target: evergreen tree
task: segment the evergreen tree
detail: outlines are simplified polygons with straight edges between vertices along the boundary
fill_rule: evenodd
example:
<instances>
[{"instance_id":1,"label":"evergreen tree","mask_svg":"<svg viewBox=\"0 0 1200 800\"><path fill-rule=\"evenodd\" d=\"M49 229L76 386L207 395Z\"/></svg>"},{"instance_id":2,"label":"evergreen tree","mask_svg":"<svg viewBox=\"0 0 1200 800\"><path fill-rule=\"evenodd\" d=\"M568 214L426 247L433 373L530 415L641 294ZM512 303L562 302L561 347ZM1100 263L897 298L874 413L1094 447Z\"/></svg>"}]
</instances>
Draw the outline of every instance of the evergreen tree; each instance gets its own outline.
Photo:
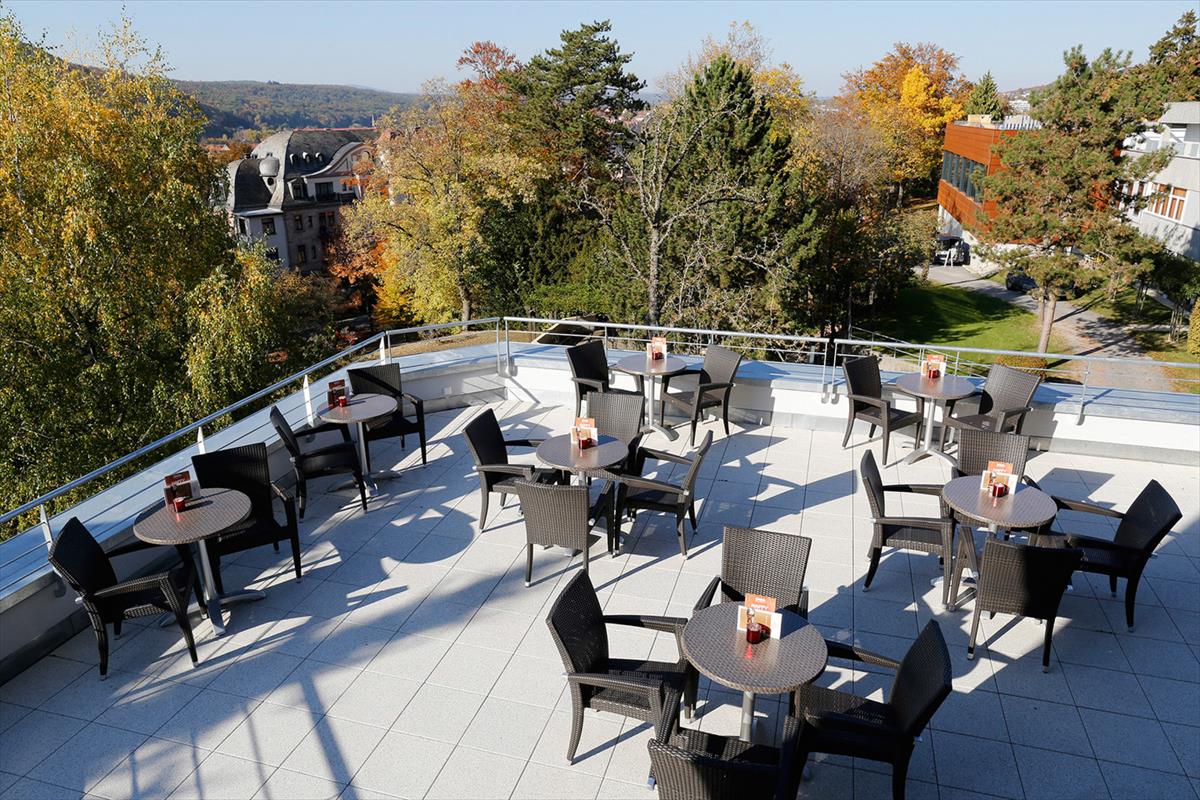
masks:
<instances>
[{"instance_id":1,"label":"evergreen tree","mask_svg":"<svg viewBox=\"0 0 1200 800\"><path fill-rule=\"evenodd\" d=\"M965 108L965 115L989 115L995 118L1002 118L1006 112L1007 103L998 92L996 84L989 70L982 76L980 80L974 87L967 101Z\"/></svg>"},{"instance_id":2,"label":"evergreen tree","mask_svg":"<svg viewBox=\"0 0 1200 800\"><path fill-rule=\"evenodd\" d=\"M1167 33L1150 47L1148 60L1144 68L1151 73L1151 80L1158 82L1164 94L1162 98L1165 102L1192 101L1200 100L1200 37L1197 33L1197 13L1188 9Z\"/></svg>"}]
</instances>

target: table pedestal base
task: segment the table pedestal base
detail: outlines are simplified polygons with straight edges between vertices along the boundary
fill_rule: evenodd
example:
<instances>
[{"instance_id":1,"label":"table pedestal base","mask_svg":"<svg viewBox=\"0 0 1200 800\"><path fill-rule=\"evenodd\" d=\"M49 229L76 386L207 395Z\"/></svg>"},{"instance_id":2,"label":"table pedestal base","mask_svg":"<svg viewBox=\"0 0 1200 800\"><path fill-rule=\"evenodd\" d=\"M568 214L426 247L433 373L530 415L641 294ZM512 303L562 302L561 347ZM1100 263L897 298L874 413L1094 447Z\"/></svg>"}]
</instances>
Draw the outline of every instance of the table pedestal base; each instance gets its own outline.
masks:
<instances>
[{"instance_id":1,"label":"table pedestal base","mask_svg":"<svg viewBox=\"0 0 1200 800\"><path fill-rule=\"evenodd\" d=\"M927 401L928 407L924 424L924 441L919 443L919 447L906 456L897 463L904 465L909 465L927 457L938 457L953 467L956 463L956 459L952 458L941 451L940 446L934 446L933 435L938 403L934 401Z\"/></svg>"},{"instance_id":2,"label":"table pedestal base","mask_svg":"<svg viewBox=\"0 0 1200 800\"><path fill-rule=\"evenodd\" d=\"M675 441L678 437L678 432L672 428L666 427L663 419L655 420L656 392L658 386L658 392L661 393L661 378L655 377L650 377L645 380L645 390L647 406L647 419L649 428L665 437L669 441Z\"/></svg>"},{"instance_id":3,"label":"table pedestal base","mask_svg":"<svg viewBox=\"0 0 1200 800\"><path fill-rule=\"evenodd\" d=\"M743 692L743 698L741 720L740 734L739 738L743 741L749 743L753 741L754 723L754 708L756 695L751 692Z\"/></svg>"},{"instance_id":4,"label":"table pedestal base","mask_svg":"<svg viewBox=\"0 0 1200 800\"><path fill-rule=\"evenodd\" d=\"M237 604L262 600L266 597L265 592L258 590L245 590L222 595L214 601L209 601L204 605L216 636L224 636L225 630L222 609ZM165 615L159 626L165 628L176 625L176 621L172 615ZM188 615L200 614L201 606L194 601L188 608Z\"/></svg>"}]
</instances>

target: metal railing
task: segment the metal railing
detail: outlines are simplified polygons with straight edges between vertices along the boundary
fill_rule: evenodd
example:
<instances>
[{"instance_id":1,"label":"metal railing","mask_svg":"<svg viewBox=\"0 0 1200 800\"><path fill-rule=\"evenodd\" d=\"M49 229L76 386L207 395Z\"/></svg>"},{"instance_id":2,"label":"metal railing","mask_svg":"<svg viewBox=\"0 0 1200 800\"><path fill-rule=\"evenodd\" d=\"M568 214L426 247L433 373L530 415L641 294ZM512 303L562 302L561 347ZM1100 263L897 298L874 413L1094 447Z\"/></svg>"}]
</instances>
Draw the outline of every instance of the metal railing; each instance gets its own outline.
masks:
<instances>
[{"instance_id":1,"label":"metal railing","mask_svg":"<svg viewBox=\"0 0 1200 800\"><path fill-rule=\"evenodd\" d=\"M464 330L494 325L494 345L497 376L512 375L512 343L515 333L534 334L534 326L572 326L587 330L586 336L599 336L608 348L636 342L638 349L655 334L669 337L676 352L700 354L702 348L719 341L723 346L749 352L761 359L819 366L822 402L829 402L836 393L839 381L836 368L844 358L865 352L892 351L898 360L919 362L928 353L944 354L952 374L980 375L991 363L971 356L1030 357L1083 366L1076 422L1082 422L1089 392L1103 388L1092 383L1092 366L1102 364L1194 371L1197 377L1170 379L1187 383L1200 383L1200 363L1180 363L1140 359L934 345L879 338L825 338L810 336L605 322L587 320L505 316L383 331L282 379L261 390L159 438L130 453L0 515L0 527L37 509L46 544L52 539L45 506L56 499L129 464L187 435L194 434L202 452L205 427L211 428L219 420L288 387L300 384L306 395L306 406L311 419L310 378L335 364L377 346L381 362L388 360L395 339L458 328ZM1045 373L1064 372L1064 367L1046 366ZM529 331L518 331L517 326L527 326Z\"/></svg>"}]
</instances>

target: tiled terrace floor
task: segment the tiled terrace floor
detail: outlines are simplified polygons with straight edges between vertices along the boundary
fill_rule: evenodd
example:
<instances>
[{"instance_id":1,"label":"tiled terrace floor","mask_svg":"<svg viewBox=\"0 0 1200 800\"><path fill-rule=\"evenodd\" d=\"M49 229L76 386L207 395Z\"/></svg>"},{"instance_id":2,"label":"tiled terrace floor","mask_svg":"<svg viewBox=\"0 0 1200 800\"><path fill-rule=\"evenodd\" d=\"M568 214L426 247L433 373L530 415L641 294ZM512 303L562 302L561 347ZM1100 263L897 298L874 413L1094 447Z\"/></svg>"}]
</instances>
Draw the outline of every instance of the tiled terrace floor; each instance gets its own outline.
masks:
<instances>
[{"instance_id":1,"label":"tiled terrace floor","mask_svg":"<svg viewBox=\"0 0 1200 800\"><path fill-rule=\"evenodd\" d=\"M218 639L199 623L201 666L192 669L175 628L132 627L115 643L109 680L98 680L94 641L87 631L0 689L0 797L344 798L377 797L556 797L646 798L648 726L590 713L576 765L565 762L569 696L544 618L557 587L576 566L562 550L536 550L534 587L522 586L523 527L515 507L504 510L482 535L477 529L478 486L459 430L478 408L433 415L430 465L396 449L388 451L406 469L363 514L347 494L316 494L302 527L305 577L292 582L285 560L266 547L225 565L225 582L266 588L267 600L232 609L228 636ZM808 575L813 620L827 632L898 658L930 616L939 619L953 651L956 688L919 744L910 771L909 798L1012 797L1195 798L1200 782L1200 549L1196 469L1046 453L1031 458L1029 472L1052 491L1124 507L1149 477L1158 477L1178 499L1186 518L1153 559L1139 597L1136 634L1125 632L1120 601L1109 599L1106 584L1081 577L1063 604L1050 674L1040 672L1041 630L1034 621L982 620L988 640L971 662L964 656L971 604L946 614L928 580L938 572L936 558L895 552L886 556L871 593L860 590L872 525L854 471L866 439L843 451L838 434L772 427L739 430L728 440L719 437L702 475L700 528L685 562L677 552L670 520L640 514L620 558L597 553L590 569L608 611L686 614L719 565L721 526L733 523L803 533L815 539ZM888 769L828 757L814 764L803 797L887 797ZM511 432L534 435L565 431L571 411L504 404L496 409ZM717 688L706 689L700 726L734 734L740 697ZM613 636L614 654L674 656L674 640L628 630ZM831 667L821 682L879 697L888 685L888 675ZM928 460L884 477L912 481L945 479L945 468ZM771 733L779 716L778 702L760 700L761 732ZM930 511L905 503L902 512Z\"/></svg>"}]
</instances>

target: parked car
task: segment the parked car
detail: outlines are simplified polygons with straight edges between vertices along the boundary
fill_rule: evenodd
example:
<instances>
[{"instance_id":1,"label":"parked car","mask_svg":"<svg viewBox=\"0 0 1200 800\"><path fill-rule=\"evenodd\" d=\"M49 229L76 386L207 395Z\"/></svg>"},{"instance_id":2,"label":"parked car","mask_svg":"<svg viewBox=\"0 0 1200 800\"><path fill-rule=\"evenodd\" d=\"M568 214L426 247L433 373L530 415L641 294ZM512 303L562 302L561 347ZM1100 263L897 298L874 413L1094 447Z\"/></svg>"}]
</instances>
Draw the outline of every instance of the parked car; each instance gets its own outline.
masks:
<instances>
[{"instance_id":1,"label":"parked car","mask_svg":"<svg viewBox=\"0 0 1200 800\"><path fill-rule=\"evenodd\" d=\"M1005 279L1005 286L1007 290L1022 293L1031 293L1037 289L1038 285L1034 279L1023 271L1015 270L1007 273ZM1058 293L1057 300L1063 300L1078 297L1084 292L1073 283L1069 289Z\"/></svg>"},{"instance_id":2,"label":"parked car","mask_svg":"<svg viewBox=\"0 0 1200 800\"><path fill-rule=\"evenodd\" d=\"M936 264L947 265L962 265L970 263L970 249L968 244L960 237L940 233L936 238L932 261Z\"/></svg>"}]
</instances>

